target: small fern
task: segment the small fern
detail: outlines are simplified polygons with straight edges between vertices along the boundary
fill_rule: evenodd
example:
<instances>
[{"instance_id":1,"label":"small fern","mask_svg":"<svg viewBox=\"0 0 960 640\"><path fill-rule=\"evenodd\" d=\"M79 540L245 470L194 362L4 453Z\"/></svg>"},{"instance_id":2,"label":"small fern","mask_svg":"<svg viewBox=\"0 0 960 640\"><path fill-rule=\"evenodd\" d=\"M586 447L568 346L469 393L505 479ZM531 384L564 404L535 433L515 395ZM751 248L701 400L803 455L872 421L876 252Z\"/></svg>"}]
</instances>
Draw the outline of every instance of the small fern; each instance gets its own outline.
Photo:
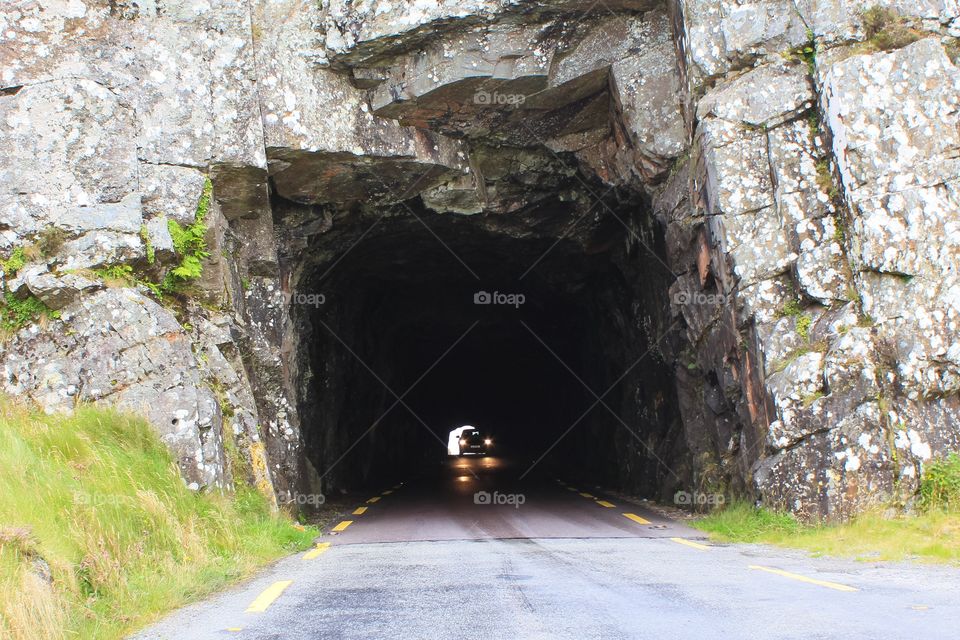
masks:
<instances>
[{"instance_id":1,"label":"small fern","mask_svg":"<svg viewBox=\"0 0 960 640\"><path fill-rule=\"evenodd\" d=\"M181 290L185 284L197 279L202 275L203 267L202 261L210 257L205 237L208 229L205 221L207 216L212 196L212 182L207 178L198 205L194 222L186 226L182 226L174 220L168 220L168 228L173 242L174 250L180 259L179 263L168 272L161 285L162 290L173 292Z\"/></svg>"}]
</instances>

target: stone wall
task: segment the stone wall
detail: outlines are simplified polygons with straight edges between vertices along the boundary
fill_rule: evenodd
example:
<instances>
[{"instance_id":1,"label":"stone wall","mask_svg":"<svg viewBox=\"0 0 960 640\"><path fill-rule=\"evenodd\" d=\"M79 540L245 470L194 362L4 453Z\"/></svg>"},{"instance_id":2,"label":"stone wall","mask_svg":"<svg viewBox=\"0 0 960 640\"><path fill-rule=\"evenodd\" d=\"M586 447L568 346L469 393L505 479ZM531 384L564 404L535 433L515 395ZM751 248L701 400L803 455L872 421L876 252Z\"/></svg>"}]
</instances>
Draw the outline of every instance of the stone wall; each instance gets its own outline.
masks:
<instances>
[{"instance_id":1,"label":"stone wall","mask_svg":"<svg viewBox=\"0 0 960 640\"><path fill-rule=\"evenodd\" d=\"M688 300L719 293L713 308L683 307L697 366L708 374L683 383L710 408L694 419L721 424L715 450L735 474L745 477L763 502L811 516L844 517L890 495L909 499L925 461L958 448L956 254L949 229L958 223L956 153L958 128L957 3L884 4L902 11L903 19L865 3L713 3L686 2L677 7L685 28L683 63L696 114L689 170L690 199L680 204L668 199L660 211L676 228L675 254L690 267L677 286ZM710 407L714 379L729 402ZM882 18L880 29L864 22L865 9Z\"/></svg>"}]
</instances>

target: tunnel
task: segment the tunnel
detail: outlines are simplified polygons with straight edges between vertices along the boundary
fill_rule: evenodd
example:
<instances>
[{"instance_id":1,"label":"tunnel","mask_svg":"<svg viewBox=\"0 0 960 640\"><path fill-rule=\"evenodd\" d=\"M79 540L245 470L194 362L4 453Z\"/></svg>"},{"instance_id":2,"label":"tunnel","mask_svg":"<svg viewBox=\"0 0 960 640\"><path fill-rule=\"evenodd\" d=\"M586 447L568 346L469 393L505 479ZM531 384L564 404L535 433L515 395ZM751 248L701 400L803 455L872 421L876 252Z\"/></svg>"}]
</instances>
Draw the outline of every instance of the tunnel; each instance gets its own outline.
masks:
<instances>
[{"instance_id":1,"label":"tunnel","mask_svg":"<svg viewBox=\"0 0 960 640\"><path fill-rule=\"evenodd\" d=\"M357 490L409 479L444 463L449 430L469 423L494 440L493 454L513 460L524 475L564 477L644 495L667 495L681 483L686 461L672 367L678 336L671 319L667 288L673 278L665 262L664 234L643 194L624 189L601 190L584 178L582 194L541 197L511 215L436 213L418 198L389 207L354 209L275 202L286 240L281 259L288 277L294 340L291 352L306 468L324 492Z\"/></svg>"}]
</instances>

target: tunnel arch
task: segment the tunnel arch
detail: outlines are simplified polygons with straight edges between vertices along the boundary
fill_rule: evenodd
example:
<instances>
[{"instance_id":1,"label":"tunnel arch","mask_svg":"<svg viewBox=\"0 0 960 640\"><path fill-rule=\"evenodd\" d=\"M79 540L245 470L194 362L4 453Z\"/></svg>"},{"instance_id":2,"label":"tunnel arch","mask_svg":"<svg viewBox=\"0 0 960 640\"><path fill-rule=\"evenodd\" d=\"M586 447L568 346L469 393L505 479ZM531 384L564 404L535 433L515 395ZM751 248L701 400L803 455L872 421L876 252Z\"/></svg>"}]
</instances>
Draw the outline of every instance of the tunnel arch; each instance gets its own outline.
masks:
<instances>
[{"instance_id":1,"label":"tunnel arch","mask_svg":"<svg viewBox=\"0 0 960 640\"><path fill-rule=\"evenodd\" d=\"M499 217L438 214L417 202L348 215L338 231L305 237L292 225L283 232L303 246L284 255L281 262L289 272L303 452L311 473L327 490L357 488L402 479L443 459L447 434L453 427L469 423L494 436L499 450L542 472L557 472L644 492L669 492L682 481L677 469L684 469L680 422L670 364L679 336L670 317L667 289L673 277L664 260L664 231L652 217L647 197L624 188L609 193L599 214L592 211L589 197L571 202L548 198L511 215L510 225ZM310 206L284 201L276 205L291 222ZM485 294L500 296L486 305L476 298ZM334 219L346 214L336 209L325 212Z\"/></svg>"}]
</instances>

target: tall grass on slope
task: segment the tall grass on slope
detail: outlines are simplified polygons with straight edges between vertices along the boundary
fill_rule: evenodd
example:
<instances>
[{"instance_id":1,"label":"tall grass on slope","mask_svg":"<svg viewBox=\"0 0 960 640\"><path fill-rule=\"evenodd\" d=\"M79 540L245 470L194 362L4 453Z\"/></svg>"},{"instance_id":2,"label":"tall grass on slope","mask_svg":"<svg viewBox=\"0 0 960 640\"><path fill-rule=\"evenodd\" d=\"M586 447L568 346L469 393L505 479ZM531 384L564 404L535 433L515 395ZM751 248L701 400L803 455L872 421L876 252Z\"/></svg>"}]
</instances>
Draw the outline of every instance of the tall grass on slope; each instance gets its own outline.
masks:
<instances>
[{"instance_id":1,"label":"tall grass on slope","mask_svg":"<svg viewBox=\"0 0 960 640\"><path fill-rule=\"evenodd\" d=\"M715 539L732 542L761 542L804 549L818 555L852 557L862 560L916 560L960 564L960 456L953 454L926 465L920 485L916 513L890 516L891 510L880 508L862 514L845 523L831 524L802 524L788 514L778 513L741 502L734 502L722 510L694 522L694 526L710 533Z\"/></svg>"},{"instance_id":2,"label":"tall grass on slope","mask_svg":"<svg viewBox=\"0 0 960 640\"><path fill-rule=\"evenodd\" d=\"M265 499L248 487L239 487L236 495L196 494L185 487L166 448L143 420L108 410L82 407L72 415L46 415L0 398L0 637L27 640L70 638L117 638L173 608L211 592L251 572L255 568L286 553L309 546L317 531L296 527L282 515L272 515Z\"/></svg>"}]
</instances>

